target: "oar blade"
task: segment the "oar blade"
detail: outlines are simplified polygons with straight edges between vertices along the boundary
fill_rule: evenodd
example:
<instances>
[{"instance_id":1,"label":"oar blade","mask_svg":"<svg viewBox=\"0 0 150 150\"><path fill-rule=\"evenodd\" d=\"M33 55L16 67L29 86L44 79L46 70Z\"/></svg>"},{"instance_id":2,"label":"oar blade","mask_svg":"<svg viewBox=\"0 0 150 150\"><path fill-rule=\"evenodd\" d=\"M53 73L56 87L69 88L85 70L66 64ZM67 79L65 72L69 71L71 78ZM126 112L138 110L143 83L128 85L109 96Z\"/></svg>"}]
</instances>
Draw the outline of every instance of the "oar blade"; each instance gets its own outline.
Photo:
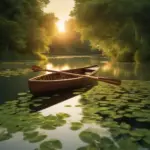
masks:
<instances>
[{"instance_id":1,"label":"oar blade","mask_svg":"<svg viewBox=\"0 0 150 150\"><path fill-rule=\"evenodd\" d=\"M34 65L33 64L32 69L34 72L42 71L41 67Z\"/></svg>"}]
</instances>

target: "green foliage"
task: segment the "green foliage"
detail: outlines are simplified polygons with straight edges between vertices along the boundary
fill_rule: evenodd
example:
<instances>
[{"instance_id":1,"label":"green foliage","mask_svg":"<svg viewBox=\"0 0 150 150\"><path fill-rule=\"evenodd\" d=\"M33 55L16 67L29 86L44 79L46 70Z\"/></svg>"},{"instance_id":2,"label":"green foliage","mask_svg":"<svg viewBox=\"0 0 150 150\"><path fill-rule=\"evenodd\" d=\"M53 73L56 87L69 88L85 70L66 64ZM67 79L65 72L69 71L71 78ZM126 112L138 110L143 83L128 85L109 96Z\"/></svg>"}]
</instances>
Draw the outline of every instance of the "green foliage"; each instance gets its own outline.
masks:
<instances>
[{"instance_id":1,"label":"green foliage","mask_svg":"<svg viewBox=\"0 0 150 150\"><path fill-rule=\"evenodd\" d=\"M25 0L20 1L18 0L12 1L2 0L0 3L0 47L1 51L0 52L5 51L16 51L22 53L29 53L42 52L40 51L44 52L49 49L48 48L49 45L51 41L51 36L54 35L56 30L55 23L57 19L54 15L55 14L47 14L43 12L43 8L49 3L49 0L33 0L29 1Z\"/></svg>"},{"instance_id":2,"label":"green foliage","mask_svg":"<svg viewBox=\"0 0 150 150\"><path fill-rule=\"evenodd\" d=\"M150 82L148 81L142 82L144 81L123 81L121 86L116 87L105 83L101 83L96 86L85 93L83 93L80 102L82 106L83 117L81 121L83 123L90 123L94 122L98 125L100 125L104 127L109 128L113 138L116 140L121 147L121 150L128 149L133 146L133 149L137 149L137 146L140 146L140 143L136 144L132 142L137 142L146 143L145 147L149 147L149 141L150 134L149 130L150 116L149 103L150 105L150 96L149 92L150 88ZM94 139L94 135L87 133L81 134L80 135L81 140L88 143ZM130 140L119 140L126 137ZM94 131L94 133L98 133L98 131ZM101 136L101 132L99 132L100 138ZM111 146L110 149L114 149ZM102 146L104 145L106 144L102 144Z\"/></svg>"},{"instance_id":3,"label":"green foliage","mask_svg":"<svg viewBox=\"0 0 150 150\"><path fill-rule=\"evenodd\" d=\"M41 150L55 150L62 149L62 144L59 140L55 139L51 139L51 140L43 142L42 144L41 142L40 149Z\"/></svg>"},{"instance_id":4,"label":"green foliage","mask_svg":"<svg viewBox=\"0 0 150 150\"><path fill-rule=\"evenodd\" d=\"M121 60L122 61L133 61L133 60L142 62L150 60L150 53L149 49L150 45L150 27L149 29L150 23L150 0L115 0L117 1L111 0L75 0L75 6L72 12L71 11L71 16L75 17L77 21L77 27L84 39L90 40L93 46L97 48L102 48L106 54L112 58Z\"/></svg>"}]
</instances>

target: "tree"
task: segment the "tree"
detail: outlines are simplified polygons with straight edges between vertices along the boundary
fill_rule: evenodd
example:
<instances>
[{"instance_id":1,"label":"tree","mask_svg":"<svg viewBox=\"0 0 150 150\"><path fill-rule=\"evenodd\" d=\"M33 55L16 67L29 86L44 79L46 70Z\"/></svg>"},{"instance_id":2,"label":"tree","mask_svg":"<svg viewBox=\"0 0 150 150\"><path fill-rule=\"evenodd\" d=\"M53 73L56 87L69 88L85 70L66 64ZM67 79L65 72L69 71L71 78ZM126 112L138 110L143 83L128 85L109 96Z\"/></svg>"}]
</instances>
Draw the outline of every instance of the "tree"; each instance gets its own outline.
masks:
<instances>
[{"instance_id":1,"label":"tree","mask_svg":"<svg viewBox=\"0 0 150 150\"><path fill-rule=\"evenodd\" d=\"M57 19L53 13L47 14L43 12L43 8L49 3L49 0L1 0L0 3L0 44L1 51L5 50L16 51L26 53L33 53L41 51L43 52L47 50L50 43L51 43L51 39L54 34L55 34L56 28L55 21L56 23Z\"/></svg>"},{"instance_id":2,"label":"tree","mask_svg":"<svg viewBox=\"0 0 150 150\"><path fill-rule=\"evenodd\" d=\"M118 59L122 61L133 61L133 59L136 61L145 61L150 60L150 48L149 50L150 44L150 1L148 0L91 0L75 0L75 6L72 12L71 11L71 16L75 17L77 21L77 26L84 39L89 39L94 47L102 48L106 54L113 58Z\"/></svg>"}]
</instances>

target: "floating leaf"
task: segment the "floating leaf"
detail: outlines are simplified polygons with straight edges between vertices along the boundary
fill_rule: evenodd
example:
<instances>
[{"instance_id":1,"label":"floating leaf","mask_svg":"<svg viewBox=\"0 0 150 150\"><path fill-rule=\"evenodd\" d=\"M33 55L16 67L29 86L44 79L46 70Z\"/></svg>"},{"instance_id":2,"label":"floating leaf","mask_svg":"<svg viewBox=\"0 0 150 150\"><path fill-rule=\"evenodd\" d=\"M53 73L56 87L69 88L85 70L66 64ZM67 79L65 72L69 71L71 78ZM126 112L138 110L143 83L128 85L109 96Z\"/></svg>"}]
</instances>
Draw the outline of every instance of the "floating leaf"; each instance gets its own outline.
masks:
<instances>
[{"instance_id":1,"label":"floating leaf","mask_svg":"<svg viewBox=\"0 0 150 150\"><path fill-rule=\"evenodd\" d=\"M40 149L41 150L55 150L62 149L62 144L59 140L53 139L52 140L46 141L42 143L41 142Z\"/></svg>"},{"instance_id":2,"label":"floating leaf","mask_svg":"<svg viewBox=\"0 0 150 150\"><path fill-rule=\"evenodd\" d=\"M12 135L6 132L7 131L3 131L1 132L0 133L0 141L4 141L9 139L12 138Z\"/></svg>"},{"instance_id":3,"label":"floating leaf","mask_svg":"<svg viewBox=\"0 0 150 150\"><path fill-rule=\"evenodd\" d=\"M36 98L38 99L33 99L34 102L42 102L43 100L44 99Z\"/></svg>"},{"instance_id":4,"label":"floating leaf","mask_svg":"<svg viewBox=\"0 0 150 150\"><path fill-rule=\"evenodd\" d=\"M129 139L121 139L121 141L120 139L118 143L121 150L129 150L129 148L132 150L138 150L138 148L137 144L133 142Z\"/></svg>"},{"instance_id":5,"label":"floating leaf","mask_svg":"<svg viewBox=\"0 0 150 150\"><path fill-rule=\"evenodd\" d=\"M150 135L145 137L144 138L143 140L145 140L143 141L150 145Z\"/></svg>"},{"instance_id":6,"label":"floating leaf","mask_svg":"<svg viewBox=\"0 0 150 150\"><path fill-rule=\"evenodd\" d=\"M34 132L30 132L24 133L24 140L29 139L36 137L39 133L36 131Z\"/></svg>"},{"instance_id":7,"label":"floating leaf","mask_svg":"<svg viewBox=\"0 0 150 150\"><path fill-rule=\"evenodd\" d=\"M65 105L65 107L73 107L70 105Z\"/></svg>"},{"instance_id":8,"label":"floating leaf","mask_svg":"<svg viewBox=\"0 0 150 150\"><path fill-rule=\"evenodd\" d=\"M94 145L88 145L90 146L81 147L76 150L98 150L98 148Z\"/></svg>"},{"instance_id":9,"label":"floating leaf","mask_svg":"<svg viewBox=\"0 0 150 150\"><path fill-rule=\"evenodd\" d=\"M34 102L33 107L37 107L41 106L41 104L35 103Z\"/></svg>"},{"instance_id":10,"label":"floating leaf","mask_svg":"<svg viewBox=\"0 0 150 150\"><path fill-rule=\"evenodd\" d=\"M66 113L57 113L56 116L62 119L70 117L70 115Z\"/></svg>"},{"instance_id":11,"label":"floating leaf","mask_svg":"<svg viewBox=\"0 0 150 150\"><path fill-rule=\"evenodd\" d=\"M30 143L34 143L42 141L48 136L46 135L41 135L37 132L34 132L30 133L26 133L25 132L24 137L25 135L24 140L28 140Z\"/></svg>"},{"instance_id":12,"label":"floating leaf","mask_svg":"<svg viewBox=\"0 0 150 150\"><path fill-rule=\"evenodd\" d=\"M21 92L23 93L18 93L18 96L24 96L28 94L26 93Z\"/></svg>"},{"instance_id":13,"label":"floating leaf","mask_svg":"<svg viewBox=\"0 0 150 150\"><path fill-rule=\"evenodd\" d=\"M71 130L78 130L82 128L83 124L79 122L72 122L71 125Z\"/></svg>"},{"instance_id":14,"label":"floating leaf","mask_svg":"<svg viewBox=\"0 0 150 150\"><path fill-rule=\"evenodd\" d=\"M101 125L105 127L115 128L120 126L116 123L118 122L112 121L105 121L107 122L102 122Z\"/></svg>"},{"instance_id":15,"label":"floating leaf","mask_svg":"<svg viewBox=\"0 0 150 150\"><path fill-rule=\"evenodd\" d=\"M131 127L129 124L122 122L120 125L121 128L126 129L130 129Z\"/></svg>"},{"instance_id":16,"label":"floating leaf","mask_svg":"<svg viewBox=\"0 0 150 150\"><path fill-rule=\"evenodd\" d=\"M40 97L38 98L44 100L48 100L52 97Z\"/></svg>"},{"instance_id":17,"label":"floating leaf","mask_svg":"<svg viewBox=\"0 0 150 150\"><path fill-rule=\"evenodd\" d=\"M86 131L82 131L79 135L80 138L83 142L88 143L94 143L96 141L100 141L100 136L97 134L90 132Z\"/></svg>"},{"instance_id":18,"label":"floating leaf","mask_svg":"<svg viewBox=\"0 0 150 150\"><path fill-rule=\"evenodd\" d=\"M51 130L55 130L56 128L57 127L53 124L51 123L53 122L47 121L43 123L42 123L41 127L42 129Z\"/></svg>"},{"instance_id":19,"label":"floating leaf","mask_svg":"<svg viewBox=\"0 0 150 150\"><path fill-rule=\"evenodd\" d=\"M141 130L136 129L132 131L130 131L130 135L134 137L144 137L144 133L141 132Z\"/></svg>"},{"instance_id":20,"label":"floating leaf","mask_svg":"<svg viewBox=\"0 0 150 150\"><path fill-rule=\"evenodd\" d=\"M82 105L75 105L75 107L82 107Z\"/></svg>"}]
</instances>

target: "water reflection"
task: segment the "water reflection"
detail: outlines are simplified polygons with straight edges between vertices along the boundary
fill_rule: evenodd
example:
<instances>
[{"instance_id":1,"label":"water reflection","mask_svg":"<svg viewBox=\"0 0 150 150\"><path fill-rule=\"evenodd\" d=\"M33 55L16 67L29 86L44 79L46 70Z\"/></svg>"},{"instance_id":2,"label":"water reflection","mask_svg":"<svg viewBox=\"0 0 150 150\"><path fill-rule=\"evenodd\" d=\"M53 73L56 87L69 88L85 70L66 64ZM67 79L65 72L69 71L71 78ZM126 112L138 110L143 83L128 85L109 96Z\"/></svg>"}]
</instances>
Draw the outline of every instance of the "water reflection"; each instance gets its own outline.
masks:
<instances>
[{"instance_id":1,"label":"water reflection","mask_svg":"<svg viewBox=\"0 0 150 150\"><path fill-rule=\"evenodd\" d=\"M107 63L100 63L99 66L100 67L98 75L103 76L114 77L126 80L150 80L150 70L148 69L149 67L150 69L149 64L142 64L138 65L140 64L130 63L113 63L109 62Z\"/></svg>"},{"instance_id":2,"label":"water reflection","mask_svg":"<svg viewBox=\"0 0 150 150\"><path fill-rule=\"evenodd\" d=\"M46 69L50 70L54 70L58 71L63 70L69 70L70 69L69 65L65 64L67 65L59 66L55 66L51 63L49 63L46 65ZM47 75L49 72L46 72Z\"/></svg>"}]
</instances>

